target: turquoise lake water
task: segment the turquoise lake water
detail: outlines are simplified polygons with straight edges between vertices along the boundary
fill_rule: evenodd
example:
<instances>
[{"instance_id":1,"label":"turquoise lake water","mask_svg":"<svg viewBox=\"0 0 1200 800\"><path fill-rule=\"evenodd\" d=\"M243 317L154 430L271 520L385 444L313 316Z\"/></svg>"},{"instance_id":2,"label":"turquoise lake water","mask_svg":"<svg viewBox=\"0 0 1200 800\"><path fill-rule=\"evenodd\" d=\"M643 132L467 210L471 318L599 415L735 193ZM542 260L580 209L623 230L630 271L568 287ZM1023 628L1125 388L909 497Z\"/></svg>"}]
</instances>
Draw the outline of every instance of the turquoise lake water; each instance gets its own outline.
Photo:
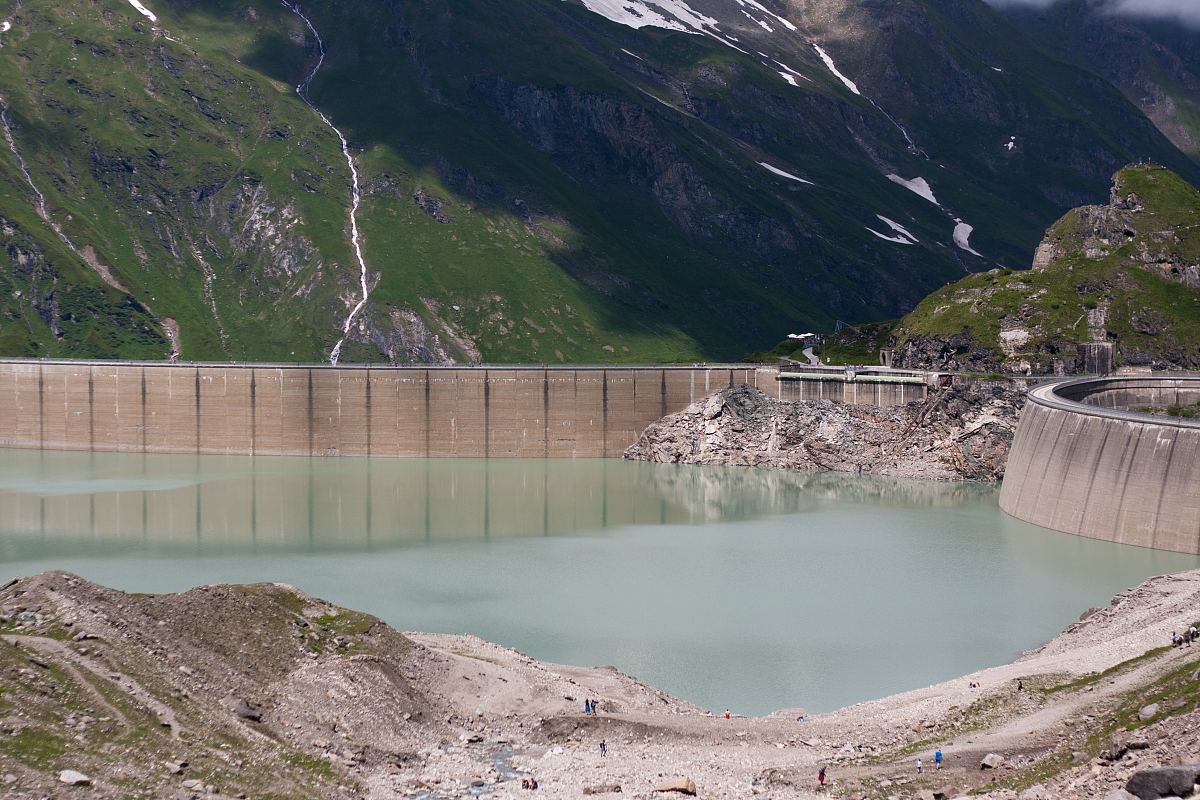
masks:
<instances>
[{"instance_id":1,"label":"turquoise lake water","mask_svg":"<svg viewBox=\"0 0 1200 800\"><path fill-rule=\"evenodd\" d=\"M823 474L600 461L415 460L210 457L0 451L0 578L62 568L115 588L144 592L176 591L207 583L278 581L380 617L399 629L477 634L544 660L584 665L611 665L708 708L756 714L797 706L813 713L923 685L1003 662L1052 637L1087 609L1151 575L1200 567L1200 558L1126 547L1050 532L1007 517L997 506L997 488Z\"/></svg>"}]
</instances>

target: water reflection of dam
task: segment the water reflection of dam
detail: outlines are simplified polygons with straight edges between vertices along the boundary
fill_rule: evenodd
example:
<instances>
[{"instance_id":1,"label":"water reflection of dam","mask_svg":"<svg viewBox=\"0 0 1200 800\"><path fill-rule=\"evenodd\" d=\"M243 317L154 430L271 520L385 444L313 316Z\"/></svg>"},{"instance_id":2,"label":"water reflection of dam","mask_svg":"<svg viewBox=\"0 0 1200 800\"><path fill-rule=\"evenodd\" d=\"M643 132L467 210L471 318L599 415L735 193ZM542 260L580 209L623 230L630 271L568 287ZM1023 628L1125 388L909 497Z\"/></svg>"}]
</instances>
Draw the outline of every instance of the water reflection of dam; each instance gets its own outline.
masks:
<instances>
[{"instance_id":1,"label":"water reflection of dam","mask_svg":"<svg viewBox=\"0 0 1200 800\"><path fill-rule=\"evenodd\" d=\"M591 532L631 525L666 525L733 521L849 503L949 507L994 491L987 487L937 484L817 473L652 464L606 460L448 459L415 460L216 457L5 451L0 474L0 554L29 540L118 548L130 544L168 550L216 547L223 550L294 550L387 548L420 541L556 535Z\"/></svg>"}]
</instances>

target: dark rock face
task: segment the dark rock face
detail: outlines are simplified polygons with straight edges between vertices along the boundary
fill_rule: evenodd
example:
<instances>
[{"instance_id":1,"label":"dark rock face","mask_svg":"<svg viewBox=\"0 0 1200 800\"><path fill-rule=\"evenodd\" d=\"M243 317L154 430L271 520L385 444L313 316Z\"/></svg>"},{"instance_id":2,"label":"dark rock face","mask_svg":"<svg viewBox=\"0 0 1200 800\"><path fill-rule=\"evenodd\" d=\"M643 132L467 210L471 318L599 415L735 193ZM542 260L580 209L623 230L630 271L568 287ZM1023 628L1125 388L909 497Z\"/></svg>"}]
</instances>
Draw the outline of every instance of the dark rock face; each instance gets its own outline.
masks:
<instances>
[{"instance_id":1,"label":"dark rock face","mask_svg":"<svg viewBox=\"0 0 1200 800\"><path fill-rule=\"evenodd\" d=\"M749 386L737 386L713 395L650 425L626 452L625 458L669 463L714 464L819 470L946 480L1000 480L1025 394L1023 385L984 382L941 389L925 400L894 408L840 405L828 401L788 402L775 400Z\"/></svg>"},{"instance_id":2,"label":"dark rock face","mask_svg":"<svg viewBox=\"0 0 1200 800\"><path fill-rule=\"evenodd\" d=\"M1200 764L1155 768L1139 771L1132 776L1126 786L1126 790L1141 800L1157 800L1169 797L1186 797L1192 794L1194 786L1200 781Z\"/></svg>"},{"instance_id":3,"label":"dark rock face","mask_svg":"<svg viewBox=\"0 0 1200 800\"><path fill-rule=\"evenodd\" d=\"M993 351L974 342L969 332L965 332L943 339L934 337L918 336L906 339L900 346L893 350L893 363L898 367L909 367L921 364L919 368L959 372L998 372Z\"/></svg>"}]
</instances>

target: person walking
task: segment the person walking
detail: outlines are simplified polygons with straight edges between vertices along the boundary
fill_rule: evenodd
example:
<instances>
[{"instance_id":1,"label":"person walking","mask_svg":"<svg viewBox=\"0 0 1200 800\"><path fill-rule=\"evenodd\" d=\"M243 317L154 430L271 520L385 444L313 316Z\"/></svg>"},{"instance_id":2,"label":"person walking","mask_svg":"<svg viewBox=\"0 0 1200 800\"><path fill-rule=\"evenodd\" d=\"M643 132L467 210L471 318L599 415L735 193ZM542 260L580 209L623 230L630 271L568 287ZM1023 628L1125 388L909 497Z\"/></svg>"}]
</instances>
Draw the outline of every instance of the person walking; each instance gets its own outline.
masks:
<instances>
[{"instance_id":1,"label":"person walking","mask_svg":"<svg viewBox=\"0 0 1200 800\"><path fill-rule=\"evenodd\" d=\"M731 713L730 709L726 708L724 712L724 718L728 720L729 719L731 719Z\"/></svg>"},{"instance_id":2,"label":"person walking","mask_svg":"<svg viewBox=\"0 0 1200 800\"><path fill-rule=\"evenodd\" d=\"M602 738L599 743L599 748L600 754L602 758L606 757L607 753L607 748L606 741Z\"/></svg>"},{"instance_id":3,"label":"person walking","mask_svg":"<svg viewBox=\"0 0 1200 800\"><path fill-rule=\"evenodd\" d=\"M826 776L826 769L823 765L819 770L818 775L818 780L819 788L823 788L825 784Z\"/></svg>"},{"instance_id":4,"label":"person walking","mask_svg":"<svg viewBox=\"0 0 1200 800\"><path fill-rule=\"evenodd\" d=\"M923 763L921 758L917 757L915 760L917 774L921 774L923 770Z\"/></svg>"},{"instance_id":5,"label":"person walking","mask_svg":"<svg viewBox=\"0 0 1200 800\"><path fill-rule=\"evenodd\" d=\"M940 770L942 764L943 756L941 749L937 749L934 756L935 764L935 770Z\"/></svg>"},{"instance_id":6,"label":"person walking","mask_svg":"<svg viewBox=\"0 0 1200 800\"><path fill-rule=\"evenodd\" d=\"M584 714L589 716L592 712L592 707L589 699L585 699L584 708Z\"/></svg>"}]
</instances>

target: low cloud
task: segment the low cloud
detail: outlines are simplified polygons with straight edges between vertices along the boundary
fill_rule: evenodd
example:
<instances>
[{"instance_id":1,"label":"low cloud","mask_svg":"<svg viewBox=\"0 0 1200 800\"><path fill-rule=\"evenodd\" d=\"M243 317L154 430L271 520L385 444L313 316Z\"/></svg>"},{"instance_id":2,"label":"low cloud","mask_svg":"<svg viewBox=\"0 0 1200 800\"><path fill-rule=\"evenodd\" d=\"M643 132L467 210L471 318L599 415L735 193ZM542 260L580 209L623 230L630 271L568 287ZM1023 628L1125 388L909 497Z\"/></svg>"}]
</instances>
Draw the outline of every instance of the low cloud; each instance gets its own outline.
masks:
<instances>
[{"instance_id":1,"label":"low cloud","mask_svg":"<svg viewBox=\"0 0 1200 800\"><path fill-rule=\"evenodd\" d=\"M1135 17L1172 20L1200 30L1200 0L1097 0L1093 6L1100 12ZM987 0L993 6L1006 7L1047 8L1060 0Z\"/></svg>"}]
</instances>

